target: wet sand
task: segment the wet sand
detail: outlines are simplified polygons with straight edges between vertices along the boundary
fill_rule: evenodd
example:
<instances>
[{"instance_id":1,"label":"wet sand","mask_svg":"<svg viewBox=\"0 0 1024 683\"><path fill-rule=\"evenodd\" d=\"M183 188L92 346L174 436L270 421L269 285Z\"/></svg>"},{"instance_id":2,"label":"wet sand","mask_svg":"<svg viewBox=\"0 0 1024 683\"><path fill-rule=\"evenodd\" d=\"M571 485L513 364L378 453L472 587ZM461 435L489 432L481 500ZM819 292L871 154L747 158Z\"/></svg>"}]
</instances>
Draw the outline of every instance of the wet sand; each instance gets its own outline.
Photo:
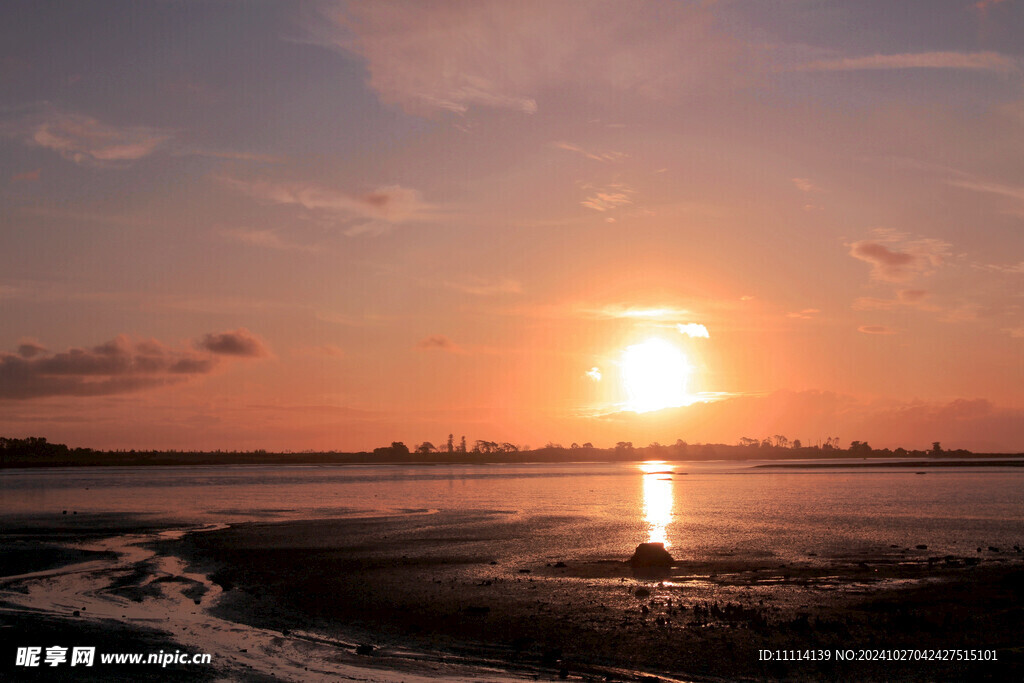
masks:
<instances>
[{"instance_id":1,"label":"wet sand","mask_svg":"<svg viewBox=\"0 0 1024 683\"><path fill-rule=\"evenodd\" d=\"M393 516L182 527L114 516L42 516L7 524L0 538L0 628L6 646L0 676L17 680L138 680L139 668L110 666L83 671L13 668L15 646L101 645L114 652L188 651L213 653L213 667L147 667L146 680L331 680L404 681L589 680L1021 680L1024 675L1024 555L1013 547L987 548L968 556L936 555L917 547L867 547L783 561L768 552L683 558L661 574L636 574L626 562L632 547L612 556L571 556L535 546L539 527L562 525L569 519L515 515L504 511L442 512L421 510ZM997 662L912 662L760 661L759 651L959 648L997 650Z\"/></svg>"},{"instance_id":2,"label":"wet sand","mask_svg":"<svg viewBox=\"0 0 1024 683\"><path fill-rule=\"evenodd\" d=\"M684 680L1021 680L1024 674L1024 564L1017 548L986 549L972 556L933 556L924 548L885 547L783 563L770 556L732 555L680 560L674 568L660 574L636 575L626 562L632 547L613 557L541 557L500 550L529 528L510 528L499 513L439 513L436 524L410 525L408 517L247 524L187 537L176 549L226 591L214 612L222 617L284 632L294 629L339 636L372 648L367 660L410 648L499 662L511 670L550 679L643 680L645 676ZM997 650L997 662L812 662L759 661L759 650L959 648Z\"/></svg>"},{"instance_id":3,"label":"wet sand","mask_svg":"<svg viewBox=\"0 0 1024 683\"><path fill-rule=\"evenodd\" d=\"M138 680L223 680L252 682L326 680L433 683L439 680L472 682L522 680L493 663L480 660L467 661L444 653L414 652L398 647L370 658L358 653L356 644L334 635L302 630L303 619L291 628L266 628L256 603L237 599L242 593L227 594L203 573L195 571L169 550L178 549L185 533L197 538L220 527L157 524L125 516L93 515L64 516L51 514L16 519L7 516L0 538L0 632L4 646L0 660L0 680L71 680L75 681ZM96 661L92 667L62 665L29 667L16 665L17 647L96 647ZM213 664L129 665L103 665L100 653L209 653ZM246 604L246 618L233 621L217 615L231 613L231 609L218 607L222 604Z\"/></svg>"}]
</instances>

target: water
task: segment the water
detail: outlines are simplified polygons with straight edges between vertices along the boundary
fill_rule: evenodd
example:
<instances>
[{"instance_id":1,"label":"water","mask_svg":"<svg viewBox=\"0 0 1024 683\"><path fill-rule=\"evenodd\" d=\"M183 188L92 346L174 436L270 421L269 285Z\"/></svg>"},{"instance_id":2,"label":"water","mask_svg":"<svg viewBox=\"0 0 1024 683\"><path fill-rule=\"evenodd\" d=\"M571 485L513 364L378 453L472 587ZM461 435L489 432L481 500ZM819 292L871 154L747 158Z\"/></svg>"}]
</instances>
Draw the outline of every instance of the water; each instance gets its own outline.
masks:
<instances>
[{"instance_id":1,"label":"water","mask_svg":"<svg viewBox=\"0 0 1024 683\"><path fill-rule=\"evenodd\" d=\"M582 558L616 557L643 541L663 541L677 557L702 558L727 555L795 557L838 555L897 545L928 544L931 551L955 554L974 552L977 546L1011 546L1024 542L1024 471L1020 468L959 468L758 470L759 462L658 462L644 463L582 463L517 465L227 466L8 470L0 473L0 517L40 516L114 513L188 525L380 515L428 515L436 511L499 512L516 532L494 542L522 543L525 552Z\"/></svg>"}]
</instances>

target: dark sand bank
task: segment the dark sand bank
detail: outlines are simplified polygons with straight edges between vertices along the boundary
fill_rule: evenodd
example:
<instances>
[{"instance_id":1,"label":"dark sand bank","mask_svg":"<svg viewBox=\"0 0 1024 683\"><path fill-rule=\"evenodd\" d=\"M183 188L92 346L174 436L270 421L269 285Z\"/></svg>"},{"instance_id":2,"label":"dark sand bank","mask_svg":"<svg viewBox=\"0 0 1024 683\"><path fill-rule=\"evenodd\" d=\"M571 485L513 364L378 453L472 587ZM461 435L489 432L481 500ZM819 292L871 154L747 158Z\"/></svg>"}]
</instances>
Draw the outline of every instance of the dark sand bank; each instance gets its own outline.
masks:
<instances>
[{"instance_id":1,"label":"dark sand bank","mask_svg":"<svg viewBox=\"0 0 1024 683\"><path fill-rule=\"evenodd\" d=\"M542 557L521 552L525 529L508 528L499 514L474 513L454 527L442 512L436 524L410 525L407 517L247 524L190 536L172 546L195 566L209 570L226 592L216 611L222 617L284 632L300 629L345 636L375 647L374 657L406 646L501 661L551 677L563 672L597 680L638 678L642 673L695 679L878 680L1021 680L1024 676L1024 562L1013 548L987 550L972 557L930 556L925 548L878 548L784 563L772 557L732 555L680 560L674 568L659 575L637 576L625 562L633 548L623 548L619 557ZM963 648L997 650L998 662L811 662L759 662L758 650L835 650Z\"/></svg>"}]
</instances>

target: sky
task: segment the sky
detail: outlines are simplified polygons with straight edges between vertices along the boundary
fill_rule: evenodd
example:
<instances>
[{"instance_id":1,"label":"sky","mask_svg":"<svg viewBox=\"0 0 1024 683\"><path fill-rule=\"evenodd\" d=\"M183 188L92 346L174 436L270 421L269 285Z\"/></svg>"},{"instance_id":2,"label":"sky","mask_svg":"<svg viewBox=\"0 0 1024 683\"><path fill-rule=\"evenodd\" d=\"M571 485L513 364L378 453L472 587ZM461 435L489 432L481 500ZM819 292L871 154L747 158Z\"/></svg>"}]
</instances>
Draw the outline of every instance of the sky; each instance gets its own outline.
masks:
<instances>
[{"instance_id":1,"label":"sky","mask_svg":"<svg viewBox=\"0 0 1024 683\"><path fill-rule=\"evenodd\" d=\"M0 8L0 433L99 448L361 450L395 442L444 444L448 434L535 447L551 443L730 443L780 434L809 446L834 437L888 447L1023 451L1024 444L1024 3L1019 0L565 2L6 1Z\"/></svg>"}]
</instances>

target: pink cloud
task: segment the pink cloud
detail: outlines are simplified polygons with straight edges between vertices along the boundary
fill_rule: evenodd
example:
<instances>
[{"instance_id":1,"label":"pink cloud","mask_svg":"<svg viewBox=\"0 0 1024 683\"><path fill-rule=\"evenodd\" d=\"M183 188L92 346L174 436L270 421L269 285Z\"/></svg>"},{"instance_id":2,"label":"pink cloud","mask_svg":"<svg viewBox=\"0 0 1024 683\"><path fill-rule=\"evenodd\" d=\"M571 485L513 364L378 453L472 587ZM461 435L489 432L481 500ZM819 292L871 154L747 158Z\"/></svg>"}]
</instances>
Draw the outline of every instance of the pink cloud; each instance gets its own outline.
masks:
<instances>
[{"instance_id":1,"label":"pink cloud","mask_svg":"<svg viewBox=\"0 0 1024 683\"><path fill-rule=\"evenodd\" d=\"M105 124L91 117L77 114L53 113L40 122L33 125L27 137L29 143L58 153L65 158L78 164L98 166L126 164L150 155L159 148L170 138L169 134L153 128L137 126L119 127Z\"/></svg>"},{"instance_id":2,"label":"pink cloud","mask_svg":"<svg viewBox=\"0 0 1024 683\"><path fill-rule=\"evenodd\" d=\"M924 53L878 54L868 56L819 61L800 67L800 71L839 71L907 69L927 68L936 69L973 70L1004 72L1017 70L1017 63L1013 58L993 52L926 52Z\"/></svg>"},{"instance_id":3,"label":"pink cloud","mask_svg":"<svg viewBox=\"0 0 1024 683\"><path fill-rule=\"evenodd\" d=\"M896 334L895 331L885 326L879 325L863 325L858 327L858 331L865 334L878 335L889 335Z\"/></svg>"},{"instance_id":4,"label":"pink cloud","mask_svg":"<svg viewBox=\"0 0 1024 683\"><path fill-rule=\"evenodd\" d=\"M33 170L15 174L10 177L11 182L39 182L42 170L37 168Z\"/></svg>"}]
</instances>

